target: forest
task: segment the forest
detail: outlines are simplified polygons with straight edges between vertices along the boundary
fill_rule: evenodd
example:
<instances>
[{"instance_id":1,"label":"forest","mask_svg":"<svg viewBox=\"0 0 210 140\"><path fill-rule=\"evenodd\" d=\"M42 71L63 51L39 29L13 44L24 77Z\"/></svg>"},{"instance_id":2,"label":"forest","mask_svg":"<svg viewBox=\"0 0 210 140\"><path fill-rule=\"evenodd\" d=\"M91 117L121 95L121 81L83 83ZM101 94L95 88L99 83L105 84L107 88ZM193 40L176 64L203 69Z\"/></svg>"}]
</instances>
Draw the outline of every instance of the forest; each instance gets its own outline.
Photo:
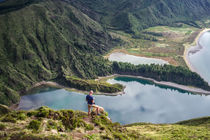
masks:
<instances>
[{"instance_id":1,"label":"forest","mask_svg":"<svg viewBox=\"0 0 210 140\"><path fill-rule=\"evenodd\" d=\"M188 86L192 86L200 88L207 90L210 90L210 88L207 82L202 79L197 73L193 72L186 68L180 66L166 65L157 65L153 64L149 65L138 65L136 66L132 64L128 63L117 62L113 62L113 72L118 74L127 75L142 76L154 79L158 81L166 81L184 85Z\"/></svg>"}]
</instances>

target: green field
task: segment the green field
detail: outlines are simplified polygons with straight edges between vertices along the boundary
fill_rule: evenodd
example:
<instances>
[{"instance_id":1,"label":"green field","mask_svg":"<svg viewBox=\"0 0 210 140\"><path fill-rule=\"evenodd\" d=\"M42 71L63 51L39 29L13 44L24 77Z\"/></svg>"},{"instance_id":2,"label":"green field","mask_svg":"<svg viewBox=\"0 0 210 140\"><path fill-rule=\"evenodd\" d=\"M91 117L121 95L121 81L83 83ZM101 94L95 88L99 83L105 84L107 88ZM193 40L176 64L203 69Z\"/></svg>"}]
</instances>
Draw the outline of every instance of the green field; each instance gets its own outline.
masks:
<instances>
[{"instance_id":1,"label":"green field","mask_svg":"<svg viewBox=\"0 0 210 140\"><path fill-rule=\"evenodd\" d=\"M111 33L112 37L117 38L122 40L120 44L115 48L122 52L123 50L130 54L138 55L142 56L160 58L167 60L170 64L182 66L186 67L186 65L183 58L184 50L185 49L184 44L188 43L191 44L201 30L201 29L191 26L184 24L179 23L176 27L163 26L159 26L151 27L140 32L135 35L129 34L122 31L110 30L110 35Z\"/></svg>"},{"instance_id":2,"label":"green field","mask_svg":"<svg viewBox=\"0 0 210 140\"><path fill-rule=\"evenodd\" d=\"M167 140L178 139L185 140L190 139L199 140L197 139L204 140L208 140L210 137L210 129L209 124L210 122L209 117L205 117L207 118L192 119L194 120L185 121L174 124L150 124L142 123L130 125L128 125L127 129L130 131L137 133L135 134L140 134L149 139L160 140Z\"/></svg>"}]
</instances>

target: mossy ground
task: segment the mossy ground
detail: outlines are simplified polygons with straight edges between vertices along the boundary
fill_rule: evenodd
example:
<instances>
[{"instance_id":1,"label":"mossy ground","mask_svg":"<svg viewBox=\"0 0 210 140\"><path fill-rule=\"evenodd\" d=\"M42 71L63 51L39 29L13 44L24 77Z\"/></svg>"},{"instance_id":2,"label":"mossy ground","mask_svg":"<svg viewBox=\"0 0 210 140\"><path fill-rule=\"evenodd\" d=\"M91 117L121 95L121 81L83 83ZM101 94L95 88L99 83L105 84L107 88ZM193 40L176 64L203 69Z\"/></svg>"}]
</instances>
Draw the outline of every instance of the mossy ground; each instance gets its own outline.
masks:
<instances>
[{"instance_id":1,"label":"mossy ground","mask_svg":"<svg viewBox=\"0 0 210 140\"><path fill-rule=\"evenodd\" d=\"M112 123L112 121L107 118L106 113L100 116L96 116L94 112L93 112L91 117L88 117L87 113L85 112L69 110L65 110L55 111L47 107L42 107L38 109L30 111L13 111L0 116L0 139L16 139L20 140L31 139L37 140L42 139L48 139L52 140L65 139L69 140L74 139L88 139L92 140L103 139L118 139L122 140L133 139L159 139L163 140L180 139L209 139L210 135L210 117L195 119L187 121L180 122L175 124L155 124L139 123L128 125L123 126L118 123ZM16 121L2 121L10 116Z\"/></svg>"},{"instance_id":2,"label":"mossy ground","mask_svg":"<svg viewBox=\"0 0 210 140\"><path fill-rule=\"evenodd\" d=\"M128 131L118 123L112 123L107 117L105 113L100 116L96 116L93 112L92 117L88 117L87 113L85 112L69 110L65 110L55 111L47 107L42 107L38 109L31 111L14 111L5 114L0 117L0 139L32 139L30 138L39 139L47 139L51 138L56 139L99 139L105 138L114 139L119 138L123 139L127 139L131 138ZM3 121L9 119L7 118L13 118L8 121ZM19 116L25 116L24 119Z\"/></svg>"}]
</instances>

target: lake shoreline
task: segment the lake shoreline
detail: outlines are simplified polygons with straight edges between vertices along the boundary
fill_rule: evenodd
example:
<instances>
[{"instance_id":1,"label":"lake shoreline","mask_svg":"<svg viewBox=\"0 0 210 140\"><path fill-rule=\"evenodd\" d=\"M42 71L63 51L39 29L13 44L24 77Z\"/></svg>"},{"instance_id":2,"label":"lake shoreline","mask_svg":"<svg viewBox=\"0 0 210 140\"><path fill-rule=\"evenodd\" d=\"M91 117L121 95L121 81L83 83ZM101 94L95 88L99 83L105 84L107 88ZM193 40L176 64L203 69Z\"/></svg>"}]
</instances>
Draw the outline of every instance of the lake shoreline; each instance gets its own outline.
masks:
<instances>
[{"instance_id":1,"label":"lake shoreline","mask_svg":"<svg viewBox=\"0 0 210 140\"><path fill-rule=\"evenodd\" d=\"M178 66L177 62L176 62L172 59L168 57L164 57L152 56L148 56L140 54L130 53L125 49L114 49L112 50L105 55L104 58L108 59L109 58L111 54L116 53L123 53L129 55L138 56L136 57L150 58L163 60L167 62L172 65Z\"/></svg>"},{"instance_id":2,"label":"lake shoreline","mask_svg":"<svg viewBox=\"0 0 210 140\"><path fill-rule=\"evenodd\" d=\"M185 62L190 70L199 74L200 75L198 72L198 70L196 70L196 67L195 69L189 59L189 56L192 52L193 54L198 52L203 48L199 42L201 37L202 37L203 34L209 31L210 31L210 29L203 29L197 36L195 39L195 41L193 43L186 46L185 47L184 55L183 55ZM194 44L196 45L193 45Z\"/></svg>"},{"instance_id":3,"label":"lake shoreline","mask_svg":"<svg viewBox=\"0 0 210 140\"><path fill-rule=\"evenodd\" d=\"M47 86L56 88L60 89L64 89L68 91L74 92L78 92L84 94L88 94L89 92L90 91L85 91L77 89L64 86L59 84L55 82L49 81L40 81L42 82L38 82L34 84L31 88L27 89L26 93L27 93L34 89L42 86ZM123 91L114 93L109 93L95 92L94 95L99 95L112 96L116 96L120 95L125 94L124 92L124 88ZM13 104L10 106L9 107L10 109L15 110L20 110L18 109L19 103L19 102L15 104ZM25 94L27 95L29 94Z\"/></svg>"},{"instance_id":4,"label":"lake shoreline","mask_svg":"<svg viewBox=\"0 0 210 140\"><path fill-rule=\"evenodd\" d=\"M210 91L207 91L199 88L186 86L184 85L182 85L170 82L162 81L158 81L154 79L150 78L148 78L141 76L124 75L117 74L113 74L113 75L102 77L100 77L96 80L103 80L104 78L106 79L110 79L116 77L125 77L136 78L150 81L158 85L162 85L171 87L187 91L198 94L203 95L210 95Z\"/></svg>"},{"instance_id":5,"label":"lake shoreline","mask_svg":"<svg viewBox=\"0 0 210 140\"><path fill-rule=\"evenodd\" d=\"M79 89L67 87L59 84L55 82L49 81L41 81L43 82L39 82L35 84L34 85L33 87L26 91L29 92L31 91L29 90L34 90L32 89L37 88L41 86L46 86L53 87L61 89L64 89L69 91L78 92L85 94L88 94L89 92L90 91L79 90ZM94 95L102 95L111 96L115 96L120 95L125 93L122 92L110 93L96 92L95 91Z\"/></svg>"}]
</instances>

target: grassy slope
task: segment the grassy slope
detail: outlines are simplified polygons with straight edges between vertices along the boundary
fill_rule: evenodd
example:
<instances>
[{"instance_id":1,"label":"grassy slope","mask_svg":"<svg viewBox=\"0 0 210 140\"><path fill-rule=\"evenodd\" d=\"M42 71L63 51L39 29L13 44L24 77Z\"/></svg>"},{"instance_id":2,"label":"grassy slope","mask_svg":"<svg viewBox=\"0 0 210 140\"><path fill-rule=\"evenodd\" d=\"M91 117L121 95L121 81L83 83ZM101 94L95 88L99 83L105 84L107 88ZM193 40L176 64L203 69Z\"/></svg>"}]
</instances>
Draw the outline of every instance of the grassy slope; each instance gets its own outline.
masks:
<instances>
[{"instance_id":1,"label":"grassy slope","mask_svg":"<svg viewBox=\"0 0 210 140\"><path fill-rule=\"evenodd\" d=\"M210 138L210 118L208 117L203 117L205 118L200 118L184 121L173 124L147 124L143 123L127 125L127 127L128 131L132 131L138 134L140 134L146 137L146 138L155 139L165 140L178 139L201 139L206 140Z\"/></svg>"},{"instance_id":2,"label":"grassy slope","mask_svg":"<svg viewBox=\"0 0 210 140\"><path fill-rule=\"evenodd\" d=\"M103 59L101 55L109 50L112 46L113 41L110 36L105 30L97 21L101 23L105 26L114 26L115 29L121 29L128 32L137 33L142 29L151 26L159 24L171 24L180 21L196 26L198 25L191 21L205 18L201 15L209 16L209 0L185 0L181 1L163 0L116 0L113 4L113 1L92 0L88 1L78 0L20 0L8 0L0 4L0 64L0 103L7 104L16 103L19 98L18 92L23 91L36 82L43 80L59 79L65 75L76 76L83 78L93 78L111 73L110 65L108 61Z\"/></svg>"},{"instance_id":3,"label":"grassy slope","mask_svg":"<svg viewBox=\"0 0 210 140\"><path fill-rule=\"evenodd\" d=\"M32 139L36 140L41 139L83 139L85 138L94 140L103 139L162 139L166 140L177 139L208 139L210 136L210 117L200 118L181 122L174 124L151 124L141 123L122 126L118 123L113 123L107 118L105 114L100 116L93 115L92 119L87 117L87 113L79 111L65 110L55 111L50 109L46 107L41 107L40 109L31 111L11 111L0 105L0 139L8 139L8 138L21 140L24 139Z\"/></svg>"},{"instance_id":4,"label":"grassy slope","mask_svg":"<svg viewBox=\"0 0 210 140\"><path fill-rule=\"evenodd\" d=\"M53 79L59 76L66 75L72 75L84 78L93 78L99 75L104 75L109 73L110 69L103 64L108 62L99 56L108 50L112 46L110 37L99 24L70 5L60 1L48 0L46 1L41 1L22 6L25 8L16 9L11 12L11 10L5 11L0 15L0 60L1 64L0 71L1 72L0 79L0 103L7 104L17 102L18 98L18 95L16 91L21 91L29 87L34 83L41 80L46 80ZM0 6L4 7L4 5L15 5L12 0L8 0L6 4L4 3L0 4Z\"/></svg>"},{"instance_id":5,"label":"grassy slope","mask_svg":"<svg viewBox=\"0 0 210 140\"><path fill-rule=\"evenodd\" d=\"M87 114L86 112L67 110L54 111L46 107L41 107L40 109L32 111L14 111L0 116L0 139L8 139L8 138L21 140L22 139L32 139L36 140L41 139L69 139L67 140L74 139L82 139L86 138L91 139L125 139L134 138L134 136L118 123L113 123L107 118L105 114L100 116L95 116L94 113L92 118L88 118Z\"/></svg>"},{"instance_id":6,"label":"grassy slope","mask_svg":"<svg viewBox=\"0 0 210 140\"><path fill-rule=\"evenodd\" d=\"M125 43L119 44L118 48L127 50L127 53L143 56L150 57L162 58L168 61L172 64L187 67L183 59L184 46L183 44L187 42L191 42L192 38L194 38L199 28L204 26L206 27L210 25L208 20L207 20L210 15L208 11L210 10L210 0L184 0L180 1L168 0L117 0L113 1L93 0L87 1L79 0L77 1L70 1L77 7L83 9L83 11L90 11L86 13L94 19L111 29L111 32L114 37L118 37L122 39ZM142 38L132 38L133 34L138 35L144 36L149 34L142 34L145 30L143 29L153 26L162 25L173 26L177 26L177 23L185 23L183 27L168 27L163 26L162 31L159 31L154 28L148 29L154 32L159 32L163 33L163 37L152 36L150 33L149 38L154 38L158 41L153 41ZM188 24L189 26L185 25ZM128 32L124 33L121 32Z\"/></svg>"},{"instance_id":7,"label":"grassy slope","mask_svg":"<svg viewBox=\"0 0 210 140\"><path fill-rule=\"evenodd\" d=\"M99 14L95 15L90 12L88 14L95 19L106 25L115 27L115 29L119 29L130 32L137 32L143 29L151 26L160 25L173 25L174 22L185 22L194 26L199 26L193 21L200 20L209 16L210 16L209 10L210 10L210 0L176 0L178 1L170 0L118 0L112 1L96 0L92 0L88 1L79 0L71 2L78 7L84 7L83 10L85 11L92 10Z\"/></svg>"}]
</instances>

